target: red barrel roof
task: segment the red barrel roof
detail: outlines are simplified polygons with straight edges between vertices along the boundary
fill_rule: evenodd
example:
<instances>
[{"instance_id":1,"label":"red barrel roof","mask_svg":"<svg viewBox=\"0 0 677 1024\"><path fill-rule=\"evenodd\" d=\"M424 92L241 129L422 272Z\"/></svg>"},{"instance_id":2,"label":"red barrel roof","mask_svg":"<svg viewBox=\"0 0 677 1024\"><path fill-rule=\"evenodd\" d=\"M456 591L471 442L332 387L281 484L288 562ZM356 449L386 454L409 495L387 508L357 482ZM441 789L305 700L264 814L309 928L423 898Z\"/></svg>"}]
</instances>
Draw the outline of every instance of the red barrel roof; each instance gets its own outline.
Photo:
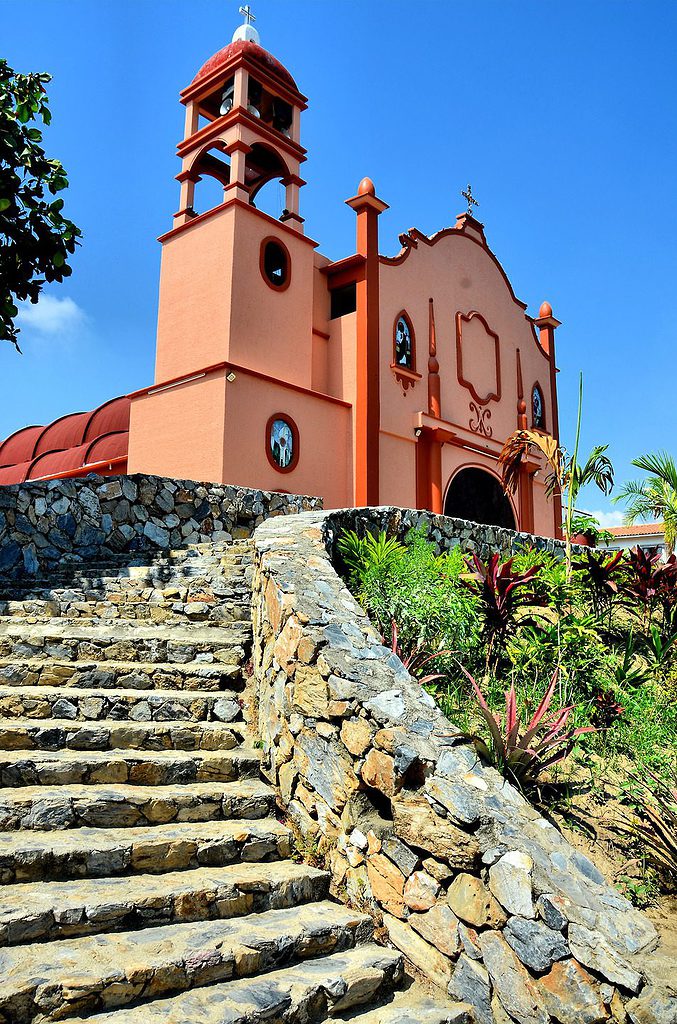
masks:
<instances>
[{"instance_id":1,"label":"red barrel roof","mask_svg":"<svg viewBox=\"0 0 677 1024\"><path fill-rule=\"evenodd\" d=\"M31 426L17 431L0 444L0 486L60 475L76 475L81 469L84 476L88 467L100 463L126 458L128 449L128 435L131 400L126 396L121 396L105 403L93 411L66 415L46 426Z\"/></svg>"}]
</instances>

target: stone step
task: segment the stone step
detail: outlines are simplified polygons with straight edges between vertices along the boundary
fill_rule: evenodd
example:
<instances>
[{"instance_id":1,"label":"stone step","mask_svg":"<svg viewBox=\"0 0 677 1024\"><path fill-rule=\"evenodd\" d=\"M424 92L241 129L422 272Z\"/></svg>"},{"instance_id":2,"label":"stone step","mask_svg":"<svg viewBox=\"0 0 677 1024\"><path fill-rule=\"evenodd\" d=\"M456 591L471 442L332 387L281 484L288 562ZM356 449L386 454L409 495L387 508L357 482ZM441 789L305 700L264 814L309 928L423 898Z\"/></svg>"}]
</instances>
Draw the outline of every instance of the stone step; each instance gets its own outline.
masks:
<instances>
[{"instance_id":1,"label":"stone step","mask_svg":"<svg viewBox=\"0 0 677 1024\"><path fill-rule=\"evenodd\" d=\"M161 786L198 782L231 782L241 779L258 777L260 769L261 753L259 749L241 747L236 749L221 751L194 751L172 750L150 751L123 750L87 751L56 750L52 751L0 751L0 788L34 787L41 785L99 785L122 784L149 786Z\"/></svg>"},{"instance_id":2,"label":"stone step","mask_svg":"<svg viewBox=\"0 0 677 1024\"><path fill-rule=\"evenodd\" d=\"M87 1019L93 1024L247 1024L314 1024L345 1014L359 1024L359 1009L387 996L400 981L403 973L402 955L394 951L371 943L356 948L318 958L251 978L242 978L190 990L175 996L95 1015ZM76 1024L75 1018L70 1018L63 1024Z\"/></svg>"},{"instance_id":3,"label":"stone step","mask_svg":"<svg viewBox=\"0 0 677 1024\"><path fill-rule=\"evenodd\" d=\"M419 985L415 984L409 990L396 992L387 1004L364 1012L356 1020L356 1024L476 1024L476 1017L470 1004L447 1000L441 990L433 996L419 992Z\"/></svg>"},{"instance_id":4,"label":"stone step","mask_svg":"<svg viewBox=\"0 0 677 1024\"><path fill-rule=\"evenodd\" d=\"M96 721L105 719L141 721L214 721L229 722L241 719L241 708L237 695L211 691L182 691L164 690L142 691L136 689L122 690L91 689L70 687L15 687L0 687L0 719L25 718L46 720L54 718L59 719Z\"/></svg>"},{"instance_id":5,"label":"stone step","mask_svg":"<svg viewBox=\"0 0 677 1024\"><path fill-rule=\"evenodd\" d=\"M10 1019L16 1024L31 1024L35 1020L57 1020L72 1013L83 1016L219 982L254 975L323 954L344 950L370 939L373 928L370 918L328 901L287 909L277 909L241 918L166 926L102 936L63 940L57 944L35 944L3 951L3 984L0 999L0 1018Z\"/></svg>"},{"instance_id":6,"label":"stone step","mask_svg":"<svg viewBox=\"0 0 677 1024\"><path fill-rule=\"evenodd\" d=\"M95 787L74 785L23 787L12 790L0 790L0 830L61 830L82 827L142 827L173 822L201 822L228 819L259 819L273 814L275 809L275 791L265 783L255 779L228 783L197 783L162 787L126 785L121 784Z\"/></svg>"},{"instance_id":7,"label":"stone step","mask_svg":"<svg viewBox=\"0 0 677 1024\"><path fill-rule=\"evenodd\" d=\"M247 728L244 722L233 722L226 725L220 722L148 722L101 720L94 723L64 719L32 720L0 720L0 750L111 750L115 749L146 750L229 750L242 745Z\"/></svg>"},{"instance_id":8,"label":"stone step","mask_svg":"<svg viewBox=\"0 0 677 1024\"><path fill-rule=\"evenodd\" d=\"M174 587L197 588L201 583L227 588L244 588L254 573L251 564L240 559L222 560L209 564L200 562L132 565L121 567L78 565L63 568L46 575L15 578L0 577L0 594L5 598L10 595L31 592L77 589L114 590Z\"/></svg>"},{"instance_id":9,"label":"stone step","mask_svg":"<svg viewBox=\"0 0 677 1024\"><path fill-rule=\"evenodd\" d=\"M91 558L84 559L72 554L65 555L61 567L70 565L91 567L100 566L108 566L115 569L137 564L157 564L187 562L203 559L210 560L240 556L246 558L252 556L252 542L248 539L238 539L192 544L179 548L121 552L117 553L110 551Z\"/></svg>"},{"instance_id":10,"label":"stone step","mask_svg":"<svg viewBox=\"0 0 677 1024\"><path fill-rule=\"evenodd\" d=\"M220 600L209 592L197 595L195 599L182 600L174 598L150 597L139 594L132 600L93 599L91 594L85 594L69 599L52 598L48 600L28 598L20 600L0 601L0 617L7 619L28 620L32 622L46 622L58 617L78 622L82 620L125 620L145 622L211 622L226 624L248 620L251 614L250 601L244 598L234 601Z\"/></svg>"},{"instance_id":11,"label":"stone step","mask_svg":"<svg viewBox=\"0 0 677 1024\"><path fill-rule=\"evenodd\" d=\"M214 661L225 664L239 664L247 657L251 643L252 629L250 620L227 624L179 624L168 626L115 621L103 622L91 620L70 621L62 618L41 623L31 623L9 619L0 621L0 659L55 659L59 661L126 661L160 663L186 663L208 655Z\"/></svg>"},{"instance_id":12,"label":"stone step","mask_svg":"<svg viewBox=\"0 0 677 1024\"><path fill-rule=\"evenodd\" d=\"M314 867L285 860L262 864L255 862L154 874L143 874L113 878L92 878L47 882L31 886L30 898L25 884L9 885L0 888L0 945L8 946L104 932L152 927L171 923L229 918L296 905L327 898L329 874Z\"/></svg>"},{"instance_id":13,"label":"stone step","mask_svg":"<svg viewBox=\"0 0 677 1024\"><path fill-rule=\"evenodd\" d=\"M0 882L4 884L92 877L108 877L138 873L159 873L206 866L221 866L238 861L266 861L289 858L291 839L289 829L272 817L258 820L191 822L119 829L90 828L86 827L64 831L0 833Z\"/></svg>"},{"instance_id":14,"label":"stone step","mask_svg":"<svg viewBox=\"0 0 677 1024\"><path fill-rule=\"evenodd\" d=\"M97 662L47 660L36 658L26 658L19 660L0 659L0 687L13 686L69 687L91 689L107 689L112 688L145 690L164 689L219 691L240 688L243 682L242 669L239 664L222 664L218 662L202 662L176 663L109 661Z\"/></svg>"}]
</instances>

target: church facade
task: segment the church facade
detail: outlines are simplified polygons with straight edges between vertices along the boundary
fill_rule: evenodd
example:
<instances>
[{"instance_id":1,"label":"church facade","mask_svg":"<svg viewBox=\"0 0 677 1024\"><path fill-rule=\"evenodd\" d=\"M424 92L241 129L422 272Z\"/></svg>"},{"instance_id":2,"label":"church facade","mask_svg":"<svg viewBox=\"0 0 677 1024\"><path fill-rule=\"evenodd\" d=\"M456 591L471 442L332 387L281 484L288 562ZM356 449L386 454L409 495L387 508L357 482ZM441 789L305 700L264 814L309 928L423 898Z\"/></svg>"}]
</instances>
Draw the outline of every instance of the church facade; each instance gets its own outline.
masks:
<instances>
[{"instance_id":1,"label":"church facade","mask_svg":"<svg viewBox=\"0 0 677 1024\"><path fill-rule=\"evenodd\" d=\"M67 417L47 427L28 427L0 444L0 483L90 472L138 472L319 495L328 507L388 504L417 507L547 535L559 534L559 504L545 498L545 474L537 462L524 467L516 496L505 495L496 461L504 440L520 426L558 434L555 350L556 321L547 302L531 317L487 243L482 225L469 210L431 238L414 228L399 235L400 251L391 256L380 253L379 218L387 206L367 177L347 201L355 216L355 250L336 262L326 258L306 231L301 211L303 150L300 125L307 102L288 70L260 45L257 32L248 23L237 30L232 42L207 61L180 96L186 112L184 136L178 147L180 202L171 230L163 235L154 384L90 413ZM278 218L259 210L256 197L271 181L282 183L286 203ZM207 176L218 182L219 202L199 213L199 190ZM103 425L94 437L91 422Z\"/></svg>"}]
</instances>

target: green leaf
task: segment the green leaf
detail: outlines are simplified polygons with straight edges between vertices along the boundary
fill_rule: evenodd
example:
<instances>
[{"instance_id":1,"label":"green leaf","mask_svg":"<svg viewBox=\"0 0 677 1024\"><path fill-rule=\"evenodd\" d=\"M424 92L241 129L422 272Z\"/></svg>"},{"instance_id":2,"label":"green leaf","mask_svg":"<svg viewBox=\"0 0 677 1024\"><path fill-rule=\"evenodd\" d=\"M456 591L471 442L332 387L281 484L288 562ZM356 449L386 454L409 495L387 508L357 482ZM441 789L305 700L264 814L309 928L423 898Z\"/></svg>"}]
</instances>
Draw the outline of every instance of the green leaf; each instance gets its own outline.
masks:
<instances>
[{"instance_id":1,"label":"green leaf","mask_svg":"<svg viewBox=\"0 0 677 1024\"><path fill-rule=\"evenodd\" d=\"M63 267L65 263L65 257L60 251L54 254L52 261L54 266L58 268Z\"/></svg>"},{"instance_id":2,"label":"green leaf","mask_svg":"<svg viewBox=\"0 0 677 1024\"><path fill-rule=\"evenodd\" d=\"M12 201L7 198L0 198L0 212L3 212L10 207Z\"/></svg>"}]
</instances>

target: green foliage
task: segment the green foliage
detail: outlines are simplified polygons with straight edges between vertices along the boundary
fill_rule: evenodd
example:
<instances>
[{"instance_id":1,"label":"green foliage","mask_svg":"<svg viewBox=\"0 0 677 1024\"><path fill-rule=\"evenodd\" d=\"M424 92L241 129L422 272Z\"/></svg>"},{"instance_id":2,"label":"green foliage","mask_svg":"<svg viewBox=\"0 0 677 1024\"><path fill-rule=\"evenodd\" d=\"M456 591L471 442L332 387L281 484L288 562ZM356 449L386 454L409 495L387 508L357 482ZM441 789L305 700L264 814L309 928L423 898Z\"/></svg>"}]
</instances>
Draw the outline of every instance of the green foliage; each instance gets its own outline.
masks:
<instances>
[{"instance_id":1,"label":"green foliage","mask_svg":"<svg viewBox=\"0 0 677 1024\"><path fill-rule=\"evenodd\" d=\"M468 567L467 558L458 547L440 556L421 532L411 533L401 545L382 536L358 541L353 535L342 539L340 546L350 570L350 584L388 644L396 635L397 652L433 694L445 714L462 730L476 736L488 723L458 662L477 678L490 715L504 707L506 689L513 685L517 714L526 722L533 716L554 673L557 677L548 715L566 712L573 729L596 727L599 731L576 735L575 762L589 752L610 765L629 764L653 771L663 779L677 768L677 629L665 618L664 607L673 608L677 597L677 579L671 566L640 559L634 569L627 555L586 551L568 580L565 561L526 546L508 562L496 558ZM492 612L509 612L500 646L500 658L489 659L488 603Z\"/></svg>"},{"instance_id":2,"label":"green foliage","mask_svg":"<svg viewBox=\"0 0 677 1024\"><path fill-rule=\"evenodd\" d=\"M611 532L601 527L599 522L596 517L586 513L577 513L572 517L571 526L571 531L572 537L577 535L582 534L588 537L592 545L607 544L611 543L613 539Z\"/></svg>"},{"instance_id":3,"label":"green foliage","mask_svg":"<svg viewBox=\"0 0 677 1024\"><path fill-rule=\"evenodd\" d=\"M377 572L386 573L395 565L404 548L396 539L387 537L383 530L377 536L368 532L364 538L360 538L355 531L347 531L339 540L338 547L351 576L351 581L359 584L361 579L373 571Z\"/></svg>"},{"instance_id":4,"label":"green foliage","mask_svg":"<svg viewBox=\"0 0 677 1024\"><path fill-rule=\"evenodd\" d=\"M382 635L390 642L393 620L397 627L399 648L405 652L425 651L429 654L444 650L459 655L477 646L479 631L478 599L458 583L466 565L459 551L439 556L421 531L411 531L404 546L382 534L377 537L368 535L362 540L353 533L345 534L339 542L339 550L349 569L351 586Z\"/></svg>"},{"instance_id":5,"label":"green foliage","mask_svg":"<svg viewBox=\"0 0 677 1024\"><path fill-rule=\"evenodd\" d=\"M639 840L649 860L661 871L673 878L677 877L677 774L672 780L670 785L648 769L641 778L631 774L631 778L638 786L639 792L635 800L636 813L624 819L623 826L632 837Z\"/></svg>"},{"instance_id":6,"label":"green foliage","mask_svg":"<svg viewBox=\"0 0 677 1024\"><path fill-rule=\"evenodd\" d=\"M74 253L81 231L62 215L64 200L56 195L69 185L62 163L47 157L41 145L42 131L30 123L39 121L48 126L51 120L45 88L51 77L47 74L17 74L4 59L0 59L0 239L0 340L6 340L18 347L18 330L14 322L19 312L15 300L37 301L44 282L59 282L72 273L67 258Z\"/></svg>"}]
</instances>

